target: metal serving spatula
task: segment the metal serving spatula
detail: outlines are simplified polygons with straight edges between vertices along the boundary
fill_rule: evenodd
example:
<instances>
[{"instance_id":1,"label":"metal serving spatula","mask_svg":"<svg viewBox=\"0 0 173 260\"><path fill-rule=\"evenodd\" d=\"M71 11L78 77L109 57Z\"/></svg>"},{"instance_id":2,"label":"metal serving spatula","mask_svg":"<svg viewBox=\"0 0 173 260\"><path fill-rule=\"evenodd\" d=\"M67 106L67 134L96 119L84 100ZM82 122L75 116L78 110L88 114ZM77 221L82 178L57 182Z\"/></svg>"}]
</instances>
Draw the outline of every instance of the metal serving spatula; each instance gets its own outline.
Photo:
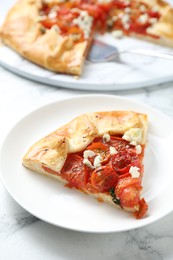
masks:
<instances>
[{"instance_id":1,"label":"metal serving spatula","mask_svg":"<svg viewBox=\"0 0 173 260\"><path fill-rule=\"evenodd\" d=\"M107 44L98 40L94 39L90 50L88 54L88 55L87 59L91 62L95 63L112 61L116 60L119 56L119 55L123 53L127 53L138 54L148 56L160 58L173 60L173 55L169 54L159 53L161 52L145 49L140 48L135 49L131 49L122 51L120 51L115 47Z\"/></svg>"}]
</instances>

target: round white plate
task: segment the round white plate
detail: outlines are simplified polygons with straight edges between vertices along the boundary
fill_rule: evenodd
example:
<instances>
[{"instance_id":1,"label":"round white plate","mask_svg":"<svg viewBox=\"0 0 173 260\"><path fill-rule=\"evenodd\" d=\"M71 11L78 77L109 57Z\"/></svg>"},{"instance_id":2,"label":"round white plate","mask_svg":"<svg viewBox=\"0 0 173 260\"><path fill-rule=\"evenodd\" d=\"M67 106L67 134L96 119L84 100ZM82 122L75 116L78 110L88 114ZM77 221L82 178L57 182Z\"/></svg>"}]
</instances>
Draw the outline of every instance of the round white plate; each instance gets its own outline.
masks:
<instances>
[{"instance_id":1,"label":"round white plate","mask_svg":"<svg viewBox=\"0 0 173 260\"><path fill-rule=\"evenodd\" d=\"M141 227L157 220L164 216L173 210L173 205L172 201L173 193L172 154L173 132L173 121L161 113L154 109L143 104L119 97L107 95L84 95L47 104L35 110L25 117L13 127L7 136L2 146L0 160L0 170L2 179L8 191L15 200L24 208L32 214L41 219L49 223L62 227L73 230L88 232L114 232L128 230ZM140 112L148 113L150 123L149 128L148 142L144 161L145 169L143 184L143 195L148 203L149 207L148 215L144 219L137 220L129 213L97 201L89 196L74 190L65 187L60 183L50 178L34 173L21 165L22 157L30 146L39 139L54 130L58 127L66 123L74 117L86 112L97 111L102 111L106 110L134 110Z\"/></svg>"},{"instance_id":2,"label":"round white plate","mask_svg":"<svg viewBox=\"0 0 173 260\"><path fill-rule=\"evenodd\" d=\"M172 65L172 60L170 60L134 54L121 54L119 62L91 63L88 61L85 62L83 72L80 78L69 75L54 73L40 67L21 57L17 53L5 46L0 46L0 64L9 70L23 77L46 84L66 88L84 90L110 91L111 90L121 90L148 87L158 84L164 83L173 80ZM114 39L110 34L107 34L96 37L102 41L117 47L120 51L130 49L134 49L138 48L154 50L158 52L172 54L173 50L135 39L125 37L119 40Z\"/></svg>"}]
</instances>

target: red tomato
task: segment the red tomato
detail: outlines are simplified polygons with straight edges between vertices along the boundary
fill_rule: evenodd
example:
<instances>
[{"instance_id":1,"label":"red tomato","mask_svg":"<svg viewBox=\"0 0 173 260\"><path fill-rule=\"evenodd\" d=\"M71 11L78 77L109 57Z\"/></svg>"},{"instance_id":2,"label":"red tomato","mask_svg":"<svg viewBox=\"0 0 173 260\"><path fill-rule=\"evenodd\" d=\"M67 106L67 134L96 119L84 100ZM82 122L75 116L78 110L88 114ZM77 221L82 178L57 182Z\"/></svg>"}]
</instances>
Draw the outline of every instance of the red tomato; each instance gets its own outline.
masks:
<instances>
[{"instance_id":1,"label":"red tomato","mask_svg":"<svg viewBox=\"0 0 173 260\"><path fill-rule=\"evenodd\" d=\"M122 174L118 176L118 179L127 178L127 177L131 177L131 175L128 171L127 173Z\"/></svg>"},{"instance_id":2,"label":"red tomato","mask_svg":"<svg viewBox=\"0 0 173 260\"><path fill-rule=\"evenodd\" d=\"M61 176L68 181L71 187L77 187L75 188L81 189L85 187L85 171L83 162L83 158L75 154L69 154L67 158L64 166L61 172Z\"/></svg>"},{"instance_id":3,"label":"red tomato","mask_svg":"<svg viewBox=\"0 0 173 260\"><path fill-rule=\"evenodd\" d=\"M103 166L98 168L94 170L91 176L91 182L92 186L98 190L100 192L104 192L109 191L110 188L114 187L116 182L117 178L116 172L111 167L107 165L108 166Z\"/></svg>"},{"instance_id":4,"label":"red tomato","mask_svg":"<svg viewBox=\"0 0 173 260\"><path fill-rule=\"evenodd\" d=\"M115 190L116 198L117 196L120 200L122 208L123 207L133 208L135 205L139 206L140 200L140 192L142 188L141 185L141 179L139 178L132 178L128 177L128 178L119 179L116 187Z\"/></svg>"},{"instance_id":5,"label":"red tomato","mask_svg":"<svg viewBox=\"0 0 173 260\"><path fill-rule=\"evenodd\" d=\"M63 7L59 10L58 11L58 15L66 16L67 15L70 13L70 9L66 8L63 8Z\"/></svg>"},{"instance_id":6,"label":"red tomato","mask_svg":"<svg viewBox=\"0 0 173 260\"><path fill-rule=\"evenodd\" d=\"M155 11L148 10L150 11L147 12L148 14L151 18L155 18L159 19L161 15L160 16L159 12Z\"/></svg>"},{"instance_id":7,"label":"red tomato","mask_svg":"<svg viewBox=\"0 0 173 260\"><path fill-rule=\"evenodd\" d=\"M124 188L119 198L121 203L121 206L124 207L133 208L134 206L139 204L140 198L140 190L135 187L131 186L130 187Z\"/></svg>"},{"instance_id":8,"label":"red tomato","mask_svg":"<svg viewBox=\"0 0 173 260\"><path fill-rule=\"evenodd\" d=\"M139 203L139 210L138 211L134 213L135 217L138 219L142 218L146 213L148 209L148 206L144 198L142 198Z\"/></svg>"},{"instance_id":9,"label":"red tomato","mask_svg":"<svg viewBox=\"0 0 173 260\"><path fill-rule=\"evenodd\" d=\"M130 167L133 166L137 166L139 164L138 161L138 157L136 153L131 152L127 150L123 150L125 151L120 151L116 154L113 156L112 161L112 166L114 170L120 174L125 174L123 173L129 172Z\"/></svg>"},{"instance_id":10,"label":"red tomato","mask_svg":"<svg viewBox=\"0 0 173 260\"><path fill-rule=\"evenodd\" d=\"M117 197L120 197L122 192L123 192L123 190L129 187L133 187L137 188L141 190L142 186L141 188L141 178L137 178L125 177L127 178L123 178L119 179L115 190L115 193Z\"/></svg>"},{"instance_id":11,"label":"red tomato","mask_svg":"<svg viewBox=\"0 0 173 260\"><path fill-rule=\"evenodd\" d=\"M70 11L72 10L65 8L63 8L59 10L58 13L58 19L61 19L62 21L71 22L80 15L78 14L80 13L72 12Z\"/></svg>"},{"instance_id":12,"label":"red tomato","mask_svg":"<svg viewBox=\"0 0 173 260\"><path fill-rule=\"evenodd\" d=\"M57 20L55 19L47 19L49 18L46 19L42 21L41 22L41 23L45 28L50 29L51 29L52 26L57 25Z\"/></svg>"},{"instance_id":13,"label":"red tomato","mask_svg":"<svg viewBox=\"0 0 173 260\"><path fill-rule=\"evenodd\" d=\"M111 136L110 142L108 144L111 146L116 147L114 148L118 151L120 151L128 149L134 149L134 146L130 145L129 142L119 137L117 137Z\"/></svg>"},{"instance_id":14,"label":"red tomato","mask_svg":"<svg viewBox=\"0 0 173 260\"><path fill-rule=\"evenodd\" d=\"M127 2L127 3L124 1L125 2L121 1L114 1L113 5L114 4L115 7L116 5L116 8L121 9L123 9L130 6L130 3Z\"/></svg>"},{"instance_id":15,"label":"red tomato","mask_svg":"<svg viewBox=\"0 0 173 260\"><path fill-rule=\"evenodd\" d=\"M96 156L99 155L102 157L102 164L104 164L108 162L110 158L110 152L107 146L103 144L104 143L97 141L99 142L94 142L85 149L88 150L92 150L96 155ZM94 157L92 158L88 158L91 159L92 164L93 163L95 156Z\"/></svg>"}]
</instances>

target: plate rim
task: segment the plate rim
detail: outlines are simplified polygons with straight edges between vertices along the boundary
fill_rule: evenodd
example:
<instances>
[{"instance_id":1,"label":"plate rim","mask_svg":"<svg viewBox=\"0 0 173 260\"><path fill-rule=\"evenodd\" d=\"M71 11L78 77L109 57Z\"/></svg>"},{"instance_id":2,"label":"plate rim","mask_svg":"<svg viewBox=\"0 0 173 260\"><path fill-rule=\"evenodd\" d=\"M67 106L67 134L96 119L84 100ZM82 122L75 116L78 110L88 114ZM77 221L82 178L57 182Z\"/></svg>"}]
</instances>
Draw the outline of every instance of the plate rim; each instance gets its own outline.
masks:
<instances>
[{"instance_id":1,"label":"plate rim","mask_svg":"<svg viewBox=\"0 0 173 260\"><path fill-rule=\"evenodd\" d=\"M173 124L173 120L168 116L162 112L157 109L143 103L129 98L125 98L120 96L106 94L86 94L84 95L74 95L76 96L60 99L56 99L52 101L52 100L38 106L38 107L34 108L19 119L9 130L3 139L4 139L0 146L0 177L4 186L14 201L19 204L22 208L34 216L43 221L52 225L68 230L80 232L91 233L99 234L108 233L114 233L127 231L136 229L141 228L145 226L147 226L161 219L173 211L173 207L171 208L167 211L163 213L159 217L152 219L152 218L148 221L143 221L145 222L141 223L137 221L136 223L136 227L130 227L119 230L91 230L81 229L75 228L60 224L60 225L51 221L47 220L43 217L41 217L37 214L33 213L33 211L29 209L19 201L10 189L7 184L3 176L2 169L2 157L3 149L8 138L18 124L19 124L25 119L28 117L32 116L32 114L49 106L62 102L75 99L94 97L94 98L98 97L99 98L111 98L130 102L141 105L154 111L159 113Z\"/></svg>"}]
</instances>

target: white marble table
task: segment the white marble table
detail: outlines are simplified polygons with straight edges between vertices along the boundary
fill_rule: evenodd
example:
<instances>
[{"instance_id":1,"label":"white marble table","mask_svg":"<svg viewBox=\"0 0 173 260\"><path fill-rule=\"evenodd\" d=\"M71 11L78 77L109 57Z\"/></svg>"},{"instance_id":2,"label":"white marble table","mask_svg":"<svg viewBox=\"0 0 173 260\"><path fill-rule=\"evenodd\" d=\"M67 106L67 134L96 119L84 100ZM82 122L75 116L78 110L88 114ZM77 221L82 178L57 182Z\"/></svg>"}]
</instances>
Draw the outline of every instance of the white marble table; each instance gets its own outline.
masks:
<instances>
[{"instance_id":1,"label":"white marble table","mask_svg":"<svg viewBox=\"0 0 173 260\"><path fill-rule=\"evenodd\" d=\"M22 208L13 200L4 187L0 180L0 259L3 260L31 260L78 259L106 259L127 260L125 259L140 260L152 260L173 259L173 213L150 225L136 230L121 233L103 234L89 234L76 232L63 229L47 224L31 215ZM0 134L0 145L6 133L14 123L31 110L42 104L46 103L53 100L76 95L90 93L85 91L78 91L52 87L36 83L19 77L7 71L0 67L0 119L1 123ZM119 95L143 102L156 108L173 118L173 83L168 83L158 86L128 91L109 92L108 94ZM6 6L3 2L3 10L6 10ZM0 12L2 15L2 8Z\"/></svg>"}]
</instances>

